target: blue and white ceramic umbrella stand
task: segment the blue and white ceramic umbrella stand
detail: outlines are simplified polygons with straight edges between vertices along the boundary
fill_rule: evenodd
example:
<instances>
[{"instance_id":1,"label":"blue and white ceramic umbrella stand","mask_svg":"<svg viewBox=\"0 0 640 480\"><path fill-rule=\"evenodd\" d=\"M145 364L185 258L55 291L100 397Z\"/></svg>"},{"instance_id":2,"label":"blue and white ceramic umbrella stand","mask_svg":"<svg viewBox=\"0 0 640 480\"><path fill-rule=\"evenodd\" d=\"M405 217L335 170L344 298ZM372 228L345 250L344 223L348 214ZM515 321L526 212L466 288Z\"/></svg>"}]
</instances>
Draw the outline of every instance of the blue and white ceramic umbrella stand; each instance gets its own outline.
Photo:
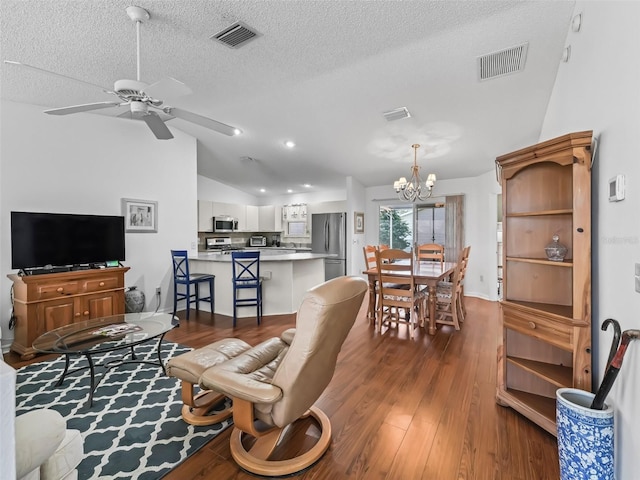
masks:
<instances>
[{"instance_id":1,"label":"blue and white ceramic umbrella stand","mask_svg":"<svg viewBox=\"0 0 640 480\"><path fill-rule=\"evenodd\" d=\"M595 394L578 389L568 388L561 388L556 391L557 403L556 412L557 434L561 480L614 480L614 413L613 408L605 404L605 408L601 410L590 409Z\"/></svg>"}]
</instances>

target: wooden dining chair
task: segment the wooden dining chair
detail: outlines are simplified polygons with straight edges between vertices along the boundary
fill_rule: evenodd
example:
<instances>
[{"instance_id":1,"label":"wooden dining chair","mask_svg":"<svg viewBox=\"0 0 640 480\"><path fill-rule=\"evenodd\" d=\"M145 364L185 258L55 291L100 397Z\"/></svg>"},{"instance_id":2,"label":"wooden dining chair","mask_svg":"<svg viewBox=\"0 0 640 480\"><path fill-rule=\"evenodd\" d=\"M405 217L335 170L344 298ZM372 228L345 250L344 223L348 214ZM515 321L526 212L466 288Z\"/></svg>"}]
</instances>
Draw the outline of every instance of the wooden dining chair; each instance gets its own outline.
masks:
<instances>
[{"instance_id":1,"label":"wooden dining chair","mask_svg":"<svg viewBox=\"0 0 640 480\"><path fill-rule=\"evenodd\" d=\"M464 321L466 314L466 310L464 307L464 300L463 283L467 268L470 249L469 245L460 252L458 264L450 281L439 282L436 291L437 296L436 301L436 323L452 325L458 330L460 329L460 322Z\"/></svg>"},{"instance_id":2,"label":"wooden dining chair","mask_svg":"<svg viewBox=\"0 0 640 480\"><path fill-rule=\"evenodd\" d=\"M460 262L456 267L452 277L451 287L445 289L439 285L436 291L436 305L435 320L436 324L448 325L452 325L456 330L460 330L460 323L461 319L459 313L459 306L461 286L461 274L463 266Z\"/></svg>"},{"instance_id":3,"label":"wooden dining chair","mask_svg":"<svg viewBox=\"0 0 640 480\"><path fill-rule=\"evenodd\" d=\"M376 253L377 247L374 245L367 245L363 247L363 251L365 263L365 270L376 268ZM373 300L370 299L367 317L370 323L375 323L377 307L378 287L376 281L375 287L369 289L369 295L373 296Z\"/></svg>"},{"instance_id":4,"label":"wooden dining chair","mask_svg":"<svg viewBox=\"0 0 640 480\"><path fill-rule=\"evenodd\" d=\"M416 257L417 261L435 261L444 262L444 246L437 244L423 244L416 247Z\"/></svg>"},{"instance_id":5,"label":"wooden dining chair","mask_svg":"<svg viewBox=\"0 0 640 480\"><path fill-rule=\"evenodd\" d=\"M413 253L397 249L376 250L376 259L379 289L378 300L377 330L381 333L383 325L408 324L410 338L412 338L417 325L422 324L426 295L424 290L417 290L413 275Z\"/></svg>"},{"instance_id":6,"label":"wooden dining chair","mask_svg":"<svg viewBox=\"0 0 640 480\"><path fill-rule=\"evenodd\" d=\"M466 316L466 311L464 298L464 281L466 274L469 258L470 250L471 246L466 246L463 250L461 257L463 263L463 267L461 275L461 283L460 296L458 305L460 310L461 318L463 321Z\"/></svg>"},{"instance_id":7,"label":"wooden dining chair","mask_svg":"<svg viewBox=\"0 0 640 480\"><path fill-rule=\"evenodd\" d=\"M365 269L368 270L372 268L376 268L376 257L375 253L378 248L374 245L367 245L363 247L363 251L365 263Z\"/></svg>"}]
</instances>

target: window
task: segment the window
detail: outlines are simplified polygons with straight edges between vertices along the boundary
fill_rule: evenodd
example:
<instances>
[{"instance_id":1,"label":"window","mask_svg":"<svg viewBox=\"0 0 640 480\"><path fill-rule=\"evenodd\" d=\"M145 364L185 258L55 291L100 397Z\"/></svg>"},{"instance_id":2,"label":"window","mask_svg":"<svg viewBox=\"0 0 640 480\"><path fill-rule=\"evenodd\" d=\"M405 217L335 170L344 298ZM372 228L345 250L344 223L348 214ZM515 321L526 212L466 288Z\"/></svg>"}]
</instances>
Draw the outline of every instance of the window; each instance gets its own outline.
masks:
<instances>
[{"instance_id":1,"label":"window","mask_svg":"<svg viewBox=\"0 0 640 480\"><path fill-rule=\"evenodd\" d=\"M392 248L397 248L408 251L415 245L431 243L445 244L445 213L444 202L430 205L413 205L405 207L380 206L379 244L388 245Z\"/></svg>"},{"instance_id":2,"label":"window","mask_svg":"<svg viewBox=\"0 0 640 480\"><path fill-rule=\"evenodd\" d=\"M415 245L427 243L437 243L445 246L445 259L457 259L464 246L464 195L453 195L430 200L434 202L430 204L391 206L380 206L379 221L379 244L401 249L408 251Z\"/></svg>"},{"instance_id":3,"label":"window","mask_svg":"<svg viewBox=\"0 0 640 480\"><path fill-rule=\"evenodd\" d=\"M398 207L380 206L379 236L379 244L384 245L389 245L390 247L409 251L412 249L413 241L413 207Z\"/></svg>"},{"instance_id":4,"label":"window","mask_svg":"<svg viewBox=\"0 0 640 480\"><path fill-rule=\"evenodd\" d=\"M420 245L430 243L445 245L445 209L443 203L437 203L432 205L422 205L416 206L416 213L415 244Z\"/></svg>"},{"instance_id":5,"label":"window","mask_svg":"<svg viewBox=\"0 0 640 480\"><path fill-rule=\"evenodd\" d=\"M306 221L291 221L287 223L287 236L307 236L306 225Z\"/></svg>"}]
</instances>

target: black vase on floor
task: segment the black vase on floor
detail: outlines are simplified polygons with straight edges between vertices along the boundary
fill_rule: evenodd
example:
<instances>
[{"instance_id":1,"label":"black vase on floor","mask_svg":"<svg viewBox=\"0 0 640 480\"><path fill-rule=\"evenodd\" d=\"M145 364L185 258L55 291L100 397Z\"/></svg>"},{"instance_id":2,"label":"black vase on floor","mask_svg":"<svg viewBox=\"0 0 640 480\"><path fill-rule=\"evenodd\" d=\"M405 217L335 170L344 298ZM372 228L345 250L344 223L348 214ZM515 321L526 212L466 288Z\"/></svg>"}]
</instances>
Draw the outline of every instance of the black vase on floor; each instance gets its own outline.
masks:
<instances>
[{"instance_id":1,"label":"black vase on floor","mask_svg":"<svg viewBox=\"0 0 640 480\"><path fill-rule=\"evenodd\" d=\"M138 313L143 311L145 304L145 296L144 291L138 290L136 286L131 286L125 290L125 313Z\"/></svg>"}]
</instances>

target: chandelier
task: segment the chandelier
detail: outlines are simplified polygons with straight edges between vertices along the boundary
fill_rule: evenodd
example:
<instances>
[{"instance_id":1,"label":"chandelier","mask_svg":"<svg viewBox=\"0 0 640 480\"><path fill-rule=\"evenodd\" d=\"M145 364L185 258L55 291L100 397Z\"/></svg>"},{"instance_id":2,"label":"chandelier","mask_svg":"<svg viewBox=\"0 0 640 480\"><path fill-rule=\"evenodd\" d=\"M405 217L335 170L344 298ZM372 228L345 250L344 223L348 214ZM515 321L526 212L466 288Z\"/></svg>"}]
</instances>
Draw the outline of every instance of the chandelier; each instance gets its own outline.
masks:
<instances>
[{"instance_id":1,"label":"chandelier","mask_svg":"<svg viewBox=\"0 0 640 480\"><path fill-rule=\"evenodd\" d=\"M401 177L394 182L393 186L400 199L404 201L409 201L413 202L417 200L421 200L423 201L432 196L432 191L436 181L436 175L431 173L427 176L427 180L423 183L419 173L420 168L417 164L417 149L421 146L418 144L413 144L412 147L414 150L414 162L412 168L411 178L407 181L406 177Z\"/></svg>"}]
</instances>

